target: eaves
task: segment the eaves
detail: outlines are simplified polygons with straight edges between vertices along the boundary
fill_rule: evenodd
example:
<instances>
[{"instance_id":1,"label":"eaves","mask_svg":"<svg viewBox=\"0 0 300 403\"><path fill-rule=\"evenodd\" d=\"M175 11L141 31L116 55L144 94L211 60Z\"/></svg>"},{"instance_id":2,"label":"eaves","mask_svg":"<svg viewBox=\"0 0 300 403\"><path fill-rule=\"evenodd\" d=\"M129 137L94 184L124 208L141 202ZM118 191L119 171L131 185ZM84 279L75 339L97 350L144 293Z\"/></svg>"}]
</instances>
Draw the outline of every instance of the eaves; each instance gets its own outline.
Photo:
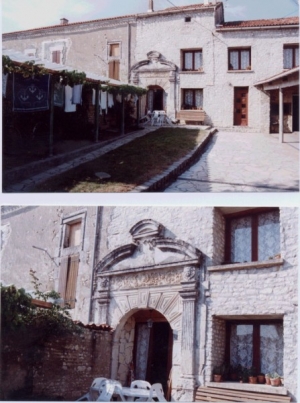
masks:
<instances>
[{"instance_id":1,"label":"eaves","mask_svg":"<svg viewBox=\"0 0 300 403\"><path fill-rule=\"evenodd\" d=\"M255 27L257 26L249 27L240 27L236 28L232 27L224 28L217 28L216 30L217 32L238 31L260 30L275 29L291 29L289 28L295 29L299 29L299 25L276 25L272 26L263 26Z\"/></svg>"}]
</instances>

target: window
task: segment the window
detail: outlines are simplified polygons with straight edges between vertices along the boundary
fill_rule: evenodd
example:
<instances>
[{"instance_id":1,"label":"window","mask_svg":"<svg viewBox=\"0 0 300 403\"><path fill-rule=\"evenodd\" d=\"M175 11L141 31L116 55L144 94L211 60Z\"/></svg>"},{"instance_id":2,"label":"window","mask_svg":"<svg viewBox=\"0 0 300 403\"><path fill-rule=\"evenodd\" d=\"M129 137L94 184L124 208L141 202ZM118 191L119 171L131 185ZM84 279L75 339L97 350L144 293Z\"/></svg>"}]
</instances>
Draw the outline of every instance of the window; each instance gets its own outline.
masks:
<instances>
[{"instance_id":1,"label":"window","mask_svg":"<svg viewBox=\"0 0 300 403\"><path fill-rule=\"evenodd\" d=\"M185 17L185 22L191 22L191 17Z\"/></svg>"},{"instance_id":2,"label":"window","mask_svg":"<svg viewBox=\"0 0 300 403\"><path fill-rule=\"evenodd\" d=\"M56 51L52 51L52 63L55 63L60 64L61 60L61 52L58 50L54 50Z\"/></svg>"},{"instance_id":3,"label":"window","mask_svg":"<svg viewBox=\"0 0 300 403\"><path fill-rule=\"evenodd\" d=\"M115 44L110 44L109 47L109 56L111 57L115 57L119 58L120 56L120 44L118 43L113 43Z\"/></svg>"},{"instance_id":4,"label":"window","mask_svg":"<svg viewBox=\"0 0 300 403\"><path fill-rule=\"evenodd\" d=\"M197 71L202 70L203 65L202 60L202 50L185 50L187 51L182 51L183 61L183 71Z\"/></svg>"},{"instance_id":5,"label":"window","mask_svg":"<svg viewBox=\"0 0 300 403\"><path fill-rule=\"evenodd\" d=\"M109 62L109 78L115 79L116 80L120 80L120 62L118 60L114 60Z\"/></svg>"},{"instance_id":6,"label":"window","mask_svg":"<svg viewBox=\"0 0 300 403\"><path fill-rule=\"evenodd\" d=\"M76 288L78 275L79 263L79 253L74 255L68 256L63 257L61 261L60 273L59 284L59 293L64 302L63 306L68 306L71 308L75 308L76 296Z\"/></svg>"},{"instance_id":7,"label":"window","mask_svg":"<svg viewBox=\"0 0 300 403\"><path fill-rule=\"evenodd\" d=\"M67 224L66 223L64 242L64 248L79 246L81 242L81 221L73 223Z\"/></svg>"},{"instance_id":8,"label":"window","mask_svg":"<svg viewBox=\"0 0 300 403\"><path fill-rule=\"evenodd\" d=\"M254 367L257 372L267 373L276 372L283 376L283 320L263 320L240 321L226 321L227 332L226 349L226 354L227 362L234 366L240 365L247 368Z\"/></svg>"},{"instance_id":9,"label":"window","mask_svg":"<svg viewBox=\"0 0 300 403\"><path fill-rule=\"evenodd\" d=\"M182 109L199 109L203 107L203 90L201 89L184 89L183 92L183 102Z\"/></svg>"},{"instance_id":10,"label":"window","mask_svg":"<svg viewBox=\"0 0 300 403\"><path fill-rule=\"evenodd\" d=\"M234 48L228 50L228 69L231 70L251 70L251 49L249 48Z\"/></svg>"},{"instance_id":11,"label":"window","mask_svg":"<svg viewBox=\"0 0 300 403\"><path fill-rule=\"evenodd\" d=\"M295 45L297 44L293 45L284 45L283 55L284 59L284 69L290 69L299 66L299 45Z\"/></svg>"},{"instance_id":12,"label":"window","mask_svg":"<svg viewBox=\"0 0 300 403\"><path fill-rule=\"evenodd\" d=\"M260 212L251 211L241 216L237 216L233 215L226 218L226 236L225 259L226 263L237 263L268 260L277 256L280 252L280 236L279 209L274 210Z\"/></svg>"}]
</instances>

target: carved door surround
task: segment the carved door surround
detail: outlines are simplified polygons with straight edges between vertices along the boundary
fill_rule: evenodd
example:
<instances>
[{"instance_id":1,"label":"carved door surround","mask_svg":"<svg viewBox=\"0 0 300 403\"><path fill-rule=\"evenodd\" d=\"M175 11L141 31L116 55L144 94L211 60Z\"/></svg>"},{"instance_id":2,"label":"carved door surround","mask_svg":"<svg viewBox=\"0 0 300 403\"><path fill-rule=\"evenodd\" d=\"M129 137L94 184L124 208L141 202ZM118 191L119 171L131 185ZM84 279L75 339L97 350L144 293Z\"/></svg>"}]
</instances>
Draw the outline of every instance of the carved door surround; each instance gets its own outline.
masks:
<instances>
[{"instance_id":1,"label":"carved door surround","mask_svg":"<svg viewBox=\"0 0 300 403\"><path fill-rule=\"evenodd\" d=\"M93 299L97 301L95 323L106 323L115 328L112 358L112 377L117 377L118 371L118 354L120 333L128 318L136 311L142 309L154 309L163 314L170 324L173 331L173 369L172 374L173 396L179 389L184 401L193 399L195 383L194 363L195 349L195 308L199 290L199 275L202 256L200 251L184 241L165 237L165 227L153 220L147 219L139 222L131 228L130 233L133 242L115 249L99 262L96 268L97 289Z\"/></svg>"}]
</instances>

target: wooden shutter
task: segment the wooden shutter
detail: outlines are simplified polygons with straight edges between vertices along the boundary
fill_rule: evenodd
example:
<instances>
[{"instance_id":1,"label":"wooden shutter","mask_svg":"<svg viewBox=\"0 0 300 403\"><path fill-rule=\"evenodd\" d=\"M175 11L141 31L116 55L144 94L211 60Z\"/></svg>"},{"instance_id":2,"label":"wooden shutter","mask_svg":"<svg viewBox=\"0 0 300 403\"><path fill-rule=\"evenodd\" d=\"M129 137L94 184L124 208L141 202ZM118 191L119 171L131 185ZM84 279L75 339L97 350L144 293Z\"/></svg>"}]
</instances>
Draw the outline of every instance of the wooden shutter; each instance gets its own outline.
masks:
<instances>
[{"instance_id":1,"label":"wooden shutter","mask_svg":"<svg viewBox=\"0 0 300 403\"><path fill-rule=\"evenodd\" d=\"M76 288L78 275L79 261L79 254L75 254L77 255L70 256L69 259L67 278L65 296L65 303L66 303L71 307L69 308L74 308L75 306L76 294Z\"/></svg>"},{"instance_id":2,"label":"wooden shutter","mask_svg":"<svg viewBox=\"0 0 300 403\"><path fill-rule=\"evenodd\" d=\"M65 300L65 295L67 279L68 267L69 258L67 255L66 257L62 257L61 262L60 268L59 279L58 291L62 299Z\"/></svg>"},{"instance_id":3,"label":"wooden shutter","mask_svg":"<svg viewBox=\"0 0 300 403\"><path fill-rule=\"evenodd\" d=\"M120 72L120 62L118 60L114 60L109 62L109 78L110 78L114 79L119 80Z\"/></svg>"},{"instance_id":4,"label":"wooden shutter","mask_svg":"<svg viewBox=\"0 0 300 403\"><path fill-rule=\"evenodd\" d=\"M60 64L60 51L53 51L52 54L52 62L55 63Z\"/></svg>"}]
</instances>

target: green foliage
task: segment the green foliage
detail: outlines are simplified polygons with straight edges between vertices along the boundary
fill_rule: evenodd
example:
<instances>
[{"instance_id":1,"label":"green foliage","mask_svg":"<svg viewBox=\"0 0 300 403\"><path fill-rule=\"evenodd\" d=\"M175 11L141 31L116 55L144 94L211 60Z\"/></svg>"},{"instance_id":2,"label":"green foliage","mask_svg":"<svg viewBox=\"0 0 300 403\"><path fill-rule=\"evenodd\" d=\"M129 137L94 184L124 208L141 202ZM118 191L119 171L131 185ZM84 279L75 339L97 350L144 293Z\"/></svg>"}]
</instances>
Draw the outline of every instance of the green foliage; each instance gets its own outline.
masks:
<instances>
[{"instance_id":1,"label":"green foliage","mask_svg":"<svg viewBox=\"0 0 300 403\"><path fill-rule=\"evenodd\" d=\"M50 308L44 308L36 307L32 302L32 298L23 288L17 289L14 285L4 286L1 283L1 308L2 312L1 319L2 330L4 335L9 334L13 336L19 336L22 334L31 334L37 342L43 343L50 336L66 334L80 331L80 329L72 320L68 311L67 307L62 307L56 303L52 303ZM50 298L58 300L60 296L54 290L47 294L39 290L41 285L35 271L30 270L36 299L46 302Z\"/></svg>"},{"instance_id":2,"label":"green foliage","mask_svg":"<svg viewBox=\"0 0 300 403\"><path fill-rule=\"evenodd\" d=\"M134 94L139 96L143 95L147 93L147 90L143 88L125 84L117 86L112 86L108 85L108 86L101 89L104 91L106 91L105 90L110 93L124 95L124 96L129 95L129 94L134 95Z\"/></svg>"}]
</instances>

